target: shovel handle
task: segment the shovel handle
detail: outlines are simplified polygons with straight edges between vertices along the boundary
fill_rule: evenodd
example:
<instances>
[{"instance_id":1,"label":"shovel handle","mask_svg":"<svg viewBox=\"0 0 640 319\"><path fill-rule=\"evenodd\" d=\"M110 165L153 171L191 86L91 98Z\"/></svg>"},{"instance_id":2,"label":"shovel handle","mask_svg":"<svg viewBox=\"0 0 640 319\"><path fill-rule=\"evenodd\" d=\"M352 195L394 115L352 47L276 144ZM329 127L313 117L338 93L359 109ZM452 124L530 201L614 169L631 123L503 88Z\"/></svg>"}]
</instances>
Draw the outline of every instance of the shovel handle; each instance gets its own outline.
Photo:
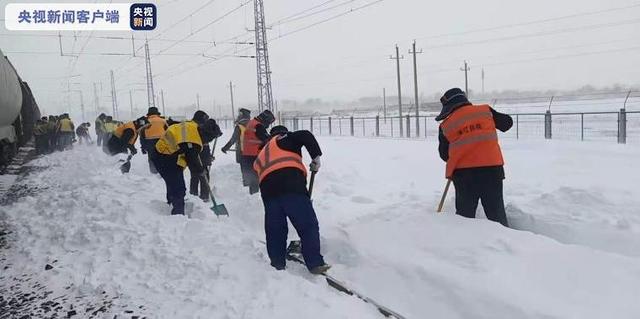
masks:
<instances>
[{"instance_id":1,"label":"shovel handle","mask_svg":"<svg viewBox=\"0 0 640 319\"><path fill-rule=\"evenodd\" d=\"M311 174L310 182L309 184L309 188L308 193L309 191L309 197L311 198L313 190L314 183L316 174L317 174L317 171L313 171Z\"/></svg>"},{"instance_id":2,"label":"shovel handle","mask_svg":"<svg viewBox=\"0 0 640 319\"><path fill-rule=\"evenodd\" d=\"M451 179L448 179L443 193L436 212L441 213L443 208L446 197L451 183Z\"/></svg>"}]
</instances>

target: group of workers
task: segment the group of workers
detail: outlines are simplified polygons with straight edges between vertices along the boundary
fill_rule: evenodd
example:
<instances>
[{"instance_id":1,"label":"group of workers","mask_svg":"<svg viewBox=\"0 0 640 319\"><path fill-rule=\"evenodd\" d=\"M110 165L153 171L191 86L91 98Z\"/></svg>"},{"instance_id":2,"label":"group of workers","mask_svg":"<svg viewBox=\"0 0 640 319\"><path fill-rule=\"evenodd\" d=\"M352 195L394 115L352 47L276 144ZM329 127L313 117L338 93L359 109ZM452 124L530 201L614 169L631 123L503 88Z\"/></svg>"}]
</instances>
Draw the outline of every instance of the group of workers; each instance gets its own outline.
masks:
<instances>
[{"instance_id":1,"label":"group of workers","mask_svg":"<svg viewBox=\"0 0 640 319\"><path fill-rule=\"evenodd\" d=\"M232 137L220 150L224 153L235 151L236 161L240 166L243 186L248 187L250 195L260 192L265 211L266 246L271 266L279 270L286 268L287 252L288 218L301 239L302 253L309 271L315 274L325 273L330 267L321 256L318 219L314 210L307 185L308 170L315 174L320 170L322 151L314 135L306 130L290 132L285 126L277 125L267 130L276 120L271 111L266 110L252 118L249 110L242 108L238 112ZM479 200L482 204L487 218L508 227L503 198L504 163L496 130L507 131L514 125L511 117L496 111L488 105L473 105L462 90L454 87L441 97L442 111L435 119L440 122L439 137L439 154L446 163L446 178L454 183L456 196L456 214L474 219ZM139 137L142 154L146 154L150 173L160 175L166 184L166 201L171 206L171 215L185 215L186 186L183 169L188 168L191 176L189 192L205 201L209 200L210 186L210 170L214 158L209 144L221 136L220 126L203 111L196 111L191 120L179 122L163 118L157 108L151 107L145 116L119 125L109 116L102 114L96 119L97 142L108 155L129 154L128 161L138 152L135 145ZM74 139L74 125L66 113L58 117L40 119L36 128L36 145L40 151L50 148L52 144L63 148L70 147ZM91 141L88 131L90 123L83 123L76 132L81 141ZM312 160L308 169L303 162L302 151L303 146Z\"/></svg>"},{"instance_id":2,"label":"group of workers","mask_svg":"<svg viewBox=\"0 0 640 319\"><path fill-rule=\"evenodd\" d=\"M33 132L35 140L36 154L47 154L56 151L61 151L71 149L74 142L78 141L81 143L85 141L90 144L91 138L88 132L89 123L83 123L77 128L67 113L56 116L52 115L48 117L45 116L36 121Z\"/></svg>"}]
</instances>

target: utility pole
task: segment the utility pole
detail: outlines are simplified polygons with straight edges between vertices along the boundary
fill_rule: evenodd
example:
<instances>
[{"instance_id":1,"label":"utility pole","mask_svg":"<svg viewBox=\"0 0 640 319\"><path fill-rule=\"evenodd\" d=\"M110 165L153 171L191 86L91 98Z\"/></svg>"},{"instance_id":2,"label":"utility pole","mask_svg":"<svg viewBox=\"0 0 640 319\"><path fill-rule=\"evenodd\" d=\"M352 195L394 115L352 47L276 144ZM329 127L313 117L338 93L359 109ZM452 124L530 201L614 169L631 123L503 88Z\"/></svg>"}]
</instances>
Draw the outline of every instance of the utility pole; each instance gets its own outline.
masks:
<instances>
[{"instance_id":1,"label":"utility pole","mask_svg":"<svg viewBox=\"0 0 640 319\"><path fill-rule=\"evenodd\" d=\"M386 88L383 88L383 111L384 121L386 124L387 117L386 100Z\"/></svg>"},{"instance_id":2,"label":"utility pole","mask_svg":"<svg viewBox=\"0 0 640 319\"><path fill-rule=\"evenodd\" d=\"M111 85L112 109L113 115L113 116L116 120L118 116L117 113L117 109L118 109L116 92L115 85L114 73L113 70L110 71Z\"/></svg>"},{"instance_id":3,"label":"utility pole","mask_svg":"<svg viewBox=\"0 0 640 319\"><path fill-rule=\"evenodd\" d=\"M94 93L94 98L95 108L96 116L98 115L100 106L99 105L99 98L97 90L97 85L94 81L93 85Z\"/></svg>"},{"instance_id":4,"label":"utility pole","mask_svg":"<svg viewBox=\"0 0 640 319\"><path fill-rule=\"evenodd\" d=\"M130 89L129 93L130 101L130 118L133 119L134 119L133 101L132 95L132 92Z\"/></svg>"},{"instance_id":5,"label":"utility pole","mask_svg":"<svg viewBox=\"0 0 640 319\"><path fill-rule=\"evenodd\" d=\"M82 120L84 123L85 119L85 109L84 105L83 94L82 90L79 90L80 96L81 112Z\"/></svg>"},{"instance_id":6,"label":"utility pole","mask_svg":"<svg viewBox=\"0 0 640 319\"><path fill-rule=\"evenodd\" d=\"M197 106L197 110L200 110L200 101L199 94L196 94Z\"/></svg>"},{"instance_id":7,"label":"utility pole","mask_svg":"<svg viewBox=\"0 0 640 319\"><path fill-rule=\"evenodd\" d=\"M399 123L400 137L404 136L403 135L403 129L402 108L402 96L401 89L400 68L400 59L404 59L404 56L400 56L399 53L399 48L397 44L395 48L396 52L396 56L390 56L390 59L395 59L396 60L397 68L397 83L398 93L399 119Z\"/></svg>"},{"instance_id":8,"label":"utility pole","mask_svg":"<svg viewBox=\"0 0 640 319\"><path fill-rule=\"evenodd\" d=\"M267 28L264 12L263 0L254 0L255 34L256 59L257 69L258 106L260 112L266 109L271 111L273 101L271 83L271 72L269 62L266 28Z\"/></svg>"},{"instance_id":9,"label":"utility pole","mask_svg":"<svg viewBox=\"0 0 640 319\"><path fill-rule=\"evenodd\" d=\"M471 69L468 67L468 63L465 59L464 64L464 68L459 69L462 71L464 71L465 75L465 93L469 98L468 81L468 71Z\"/></svg>"},{"instance_id":10,"label":"utility pole","mask_svg":"<svg viewBox=\"0 0 640 319\"><path fill-rule=\"evenodd\" d=\"M482 93L484 96L485 92L485 75L484 68L481 69L482 86Z\"/></svg>"},{"instance_id":11,"label":"utility pole","mask_svg":"<svg viewBox=\"0 0 640 319\"><path fill-rule=\"evenodd\" d=\"M153 79L151 65L151 60L149 50L148 39L145 43L145 54L146 76L147 87L148 101L148 107L155 107L155 96L154 92Z\"/></svg>"},{"instance_id":12,"label":"utility pole","mask_svg":"<svg viewBox=\"0 0 640 319\"><path fill-rule=\"evenodd\" d=\"M229 84L230 91L231 109L232 111L231 116L232 120L235 115L234 101L233 92L233 84L231 80Z\"/></svg>"},{"instance_id":13,"label":"utility pole","mask_svg":"<svg viewBox=\"0 0 640 319\"><path fill-rule=\"evenodd\" d=\"M164 98L163 90L161 90L161 97L162 107L162 111L163 115L167 116L166 115L165 105Z\"/></svg>"},{"instance_id":14,"label":"utility pole","mask_svg":"<svg viewBox=\"0 0 640 319\"><path fill-rule=\"evenodd\" d=\"M408 52L413 55L414 79L414 95L415 107L416 137L420 137L420 127L419 110L418 87L417 63L416 55L424 52L421 50L416 52L416 43L414 39L412 49Z\"/></svg>"}]
</instances>

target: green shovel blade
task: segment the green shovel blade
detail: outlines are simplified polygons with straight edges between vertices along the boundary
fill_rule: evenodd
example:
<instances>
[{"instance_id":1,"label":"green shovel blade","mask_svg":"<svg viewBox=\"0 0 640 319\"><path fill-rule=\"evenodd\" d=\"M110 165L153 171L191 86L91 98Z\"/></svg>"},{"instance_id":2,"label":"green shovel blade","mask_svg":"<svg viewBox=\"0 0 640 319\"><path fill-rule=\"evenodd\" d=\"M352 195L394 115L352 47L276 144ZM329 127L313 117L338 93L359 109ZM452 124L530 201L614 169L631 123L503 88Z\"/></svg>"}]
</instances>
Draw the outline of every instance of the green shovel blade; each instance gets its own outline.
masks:
<instances>
[{"instance_id":1,"label":"green shovel blade","mask_svg":"<svg viewBox=\"0 0 640 319\"><path fill-rule=\"evenodd\" d=\"M220 204L218 205L214 204L211 208L215 215L219 216L224 215L229 216L229 214L224 204Z\"/></svg>"}]
</instances>

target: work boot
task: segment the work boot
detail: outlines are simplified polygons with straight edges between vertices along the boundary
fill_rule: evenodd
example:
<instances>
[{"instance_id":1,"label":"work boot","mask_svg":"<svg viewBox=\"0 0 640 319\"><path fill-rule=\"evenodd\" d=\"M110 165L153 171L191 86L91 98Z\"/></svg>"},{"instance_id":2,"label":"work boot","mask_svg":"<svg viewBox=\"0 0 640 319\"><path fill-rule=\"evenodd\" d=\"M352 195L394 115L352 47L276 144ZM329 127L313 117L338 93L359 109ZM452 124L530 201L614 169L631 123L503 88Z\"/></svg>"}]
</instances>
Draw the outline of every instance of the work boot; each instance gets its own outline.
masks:
<instances>
[{"instance_id":1,"label":"work boot","mask_svg":"<svg viewBox=\"0 0 640 319\"><path fill-rule=\"evenodd\" d=\"M331 267L331 266L327 264L323 264L312 268L309 270L312 274L319 275L325 274Z\"/></svg>"}]
</instances>

